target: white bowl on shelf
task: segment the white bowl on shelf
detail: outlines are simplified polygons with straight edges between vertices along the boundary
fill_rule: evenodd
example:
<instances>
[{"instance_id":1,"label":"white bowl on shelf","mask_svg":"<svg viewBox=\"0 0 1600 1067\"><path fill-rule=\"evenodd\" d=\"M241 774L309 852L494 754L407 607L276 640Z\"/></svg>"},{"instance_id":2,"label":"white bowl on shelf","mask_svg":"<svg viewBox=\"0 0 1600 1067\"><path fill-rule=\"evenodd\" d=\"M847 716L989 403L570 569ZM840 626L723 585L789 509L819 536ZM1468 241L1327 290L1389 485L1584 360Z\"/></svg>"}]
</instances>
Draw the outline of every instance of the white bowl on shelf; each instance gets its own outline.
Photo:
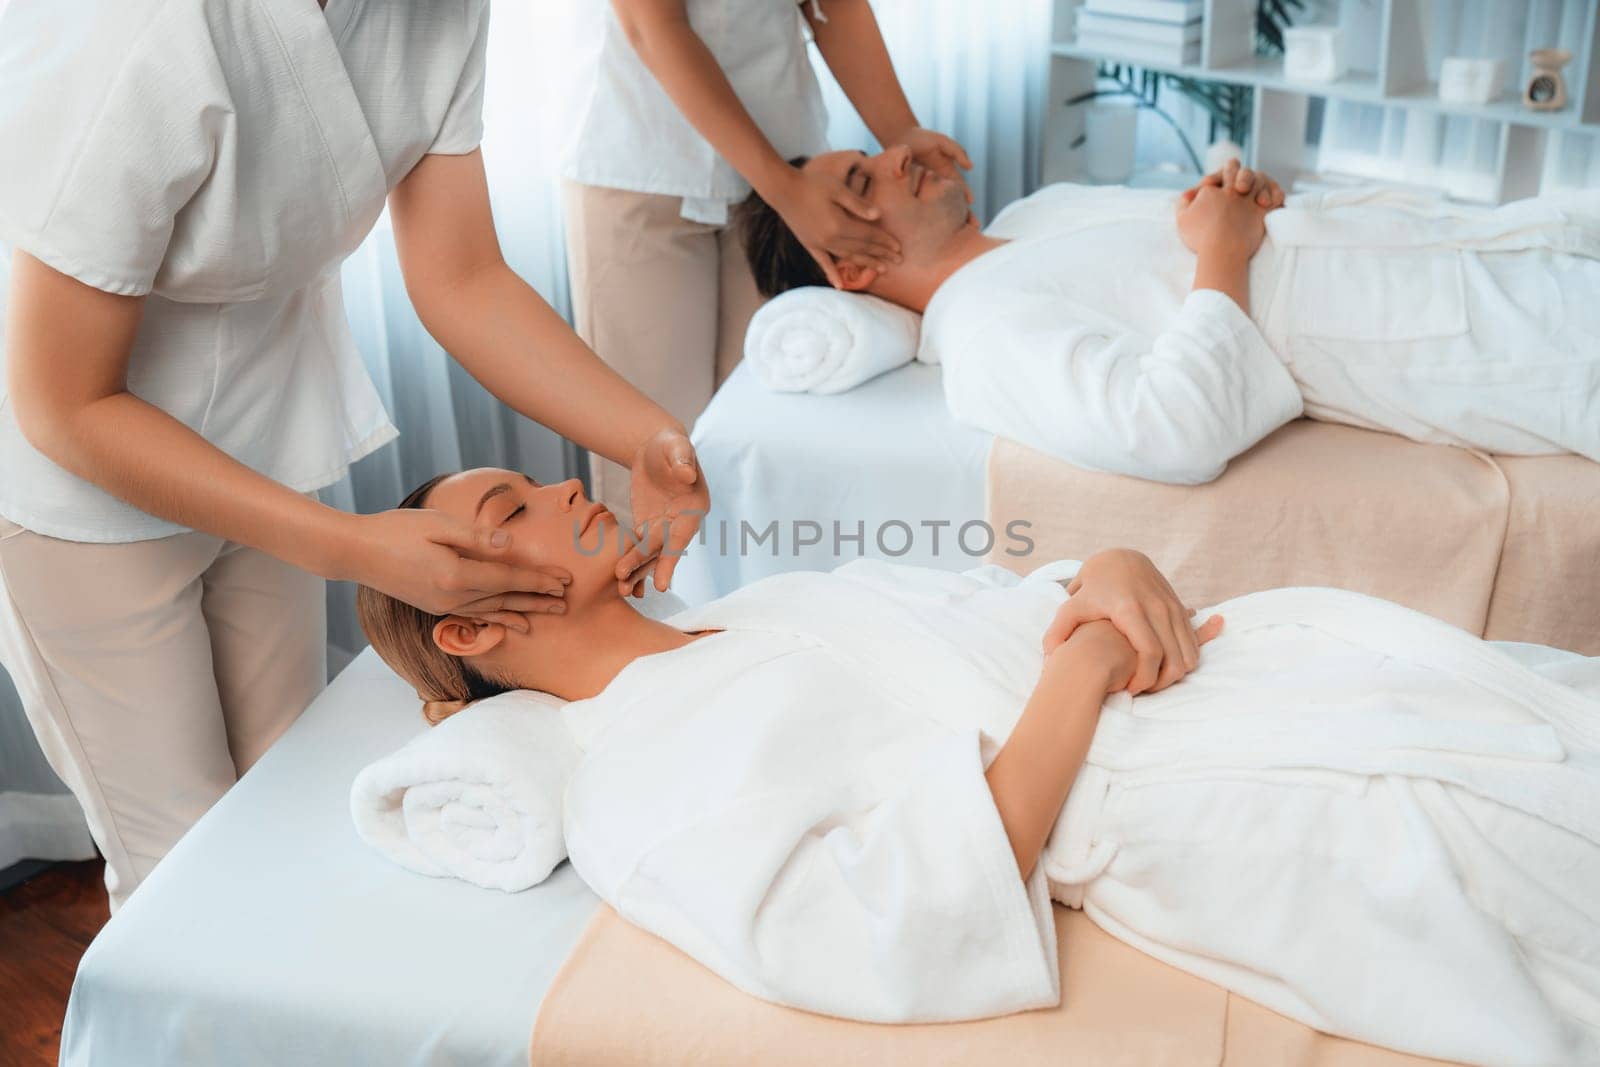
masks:
<instances>
[{"instance_id":1,"label":"white bowl on shelf","mask_svg":"<svg viewBox=\"0 0 1600 1067\"><path fill-rule=\"evenodd\" d=\"M1096 101L1086 111L1086 171L1095 182L1118 183L1126 181L1133 172L1135 159L1138 109L1130 104Z\"/></svg>"},{"instance_id":2,"label":"white bowl on shelf","mask_svg":"<svg viewBox=\"0 0 1600 1067\"><path fill-rule=\"evenodd\" d=\"M1438 96L1441 101L1464 104L1481 104L1490 102L1502 93L1504 86L1504 65L1500 60L1452 56L1442 59L1438 83Z\"/></svg>"},{"instance_id":3,"label":"white bowl on shelf","mask_svg":"<svg viewBox=\"0 0 1600 1067\"><path fill-rule=\"evenodd\" d=\"M1285 52L1284 65L1284 76L1287 80L1299 82L1324 83L1336 81L1347 73L1349 65L1342 33L1337 26L1310 26L1306 27L1286 27L1283 31Z\"/></svg>"}]
</instances>

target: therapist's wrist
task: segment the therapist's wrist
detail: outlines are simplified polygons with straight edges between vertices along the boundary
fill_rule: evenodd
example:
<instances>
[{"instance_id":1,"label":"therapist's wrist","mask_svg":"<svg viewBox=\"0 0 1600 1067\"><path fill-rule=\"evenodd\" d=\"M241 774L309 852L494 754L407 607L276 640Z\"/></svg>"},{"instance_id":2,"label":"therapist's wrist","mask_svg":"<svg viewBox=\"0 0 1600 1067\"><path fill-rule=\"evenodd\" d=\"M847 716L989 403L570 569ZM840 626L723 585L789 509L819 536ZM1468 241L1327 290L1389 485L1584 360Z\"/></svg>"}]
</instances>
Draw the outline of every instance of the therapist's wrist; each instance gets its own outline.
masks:
<instances>
[{"instance_id":1,"label":"therapist's wrist","mask_svg":"<svg viewBox=\"0 0 1600 1067\"><path fill-rule=\"evenodd\" d=\"M887 149L896 145L907 143L913 131L920 129L920 125L913 113L907 111L896 115L872 130L874 136L882 147Z\"/></svg>"},{"instance_id":2,"label":"therapist's wrist","mask_svg":"<svg viewBox=\"0 0 1600 1067\"><path fill-rule=\"evenodd\" d=\"M675 433L688 436L688 431L683 424L658 408L654 416L639 420L629 427L609 450L595 449L607 458L626 468L631 468L647 445L664 433Z\"/></svg>"},{"instance_id":3,"label":"therapist's wrist","mask_svg":"<svg viewBox=\"0 0 1600 1067\"><path fill-rule=\"evenodd\" d=\"M360 515L351 514L308 499L306 510L293 525L292 546L280 557L304 570L333 581L354 581L362 571L363 542Z\"/></svg>"},{"instance_id":4,"label":"therapist's wrist","mask_svg":"<svg viewBox=\"0 0 1600 1067\"><path fill-rule=\"evenodd\" d=\"M751 185L764 201L781 214L786 207L795 201L804 185L804 178L800 169L774 155L772 162L763 169L761 173L750 178Z\"/></svg>"}]
</instances>

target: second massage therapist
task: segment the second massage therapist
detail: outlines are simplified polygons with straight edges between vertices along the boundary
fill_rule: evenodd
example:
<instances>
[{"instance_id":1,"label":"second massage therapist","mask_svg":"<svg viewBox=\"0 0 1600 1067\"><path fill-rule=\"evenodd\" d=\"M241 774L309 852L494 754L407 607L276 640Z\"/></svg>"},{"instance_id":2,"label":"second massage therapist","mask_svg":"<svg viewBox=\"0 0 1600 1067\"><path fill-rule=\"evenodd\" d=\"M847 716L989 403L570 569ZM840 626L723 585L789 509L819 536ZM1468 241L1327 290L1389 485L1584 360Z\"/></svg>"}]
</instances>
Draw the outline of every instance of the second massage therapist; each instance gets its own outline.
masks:
<instances>
[{"instance_id":1,"label":"second massage therapist","mask_svg":"<svg viewBox=\"0 0 1600 1067\"><path fill-rule=\"evenodd\" d=\"M957 142L919 126L891 63L868 0L585 0L595 52L584 110L569 162L566 206L574 309L578 332L602 358L688 426L740 359L747 324L760 303L738 236L728 224L728 208L754 189L775 208L829 273L833 255L866 266L891 267L899 252L895 240L876 224L878 210L836 179L802 171L788 161L826 151L826 116L805 41L808 33L848 98L881 144L906 144L923 164L952 177L971 163ZM624 516L627 473L600 457L592 457L593 496Z\"/></svg>"}]
</instances>

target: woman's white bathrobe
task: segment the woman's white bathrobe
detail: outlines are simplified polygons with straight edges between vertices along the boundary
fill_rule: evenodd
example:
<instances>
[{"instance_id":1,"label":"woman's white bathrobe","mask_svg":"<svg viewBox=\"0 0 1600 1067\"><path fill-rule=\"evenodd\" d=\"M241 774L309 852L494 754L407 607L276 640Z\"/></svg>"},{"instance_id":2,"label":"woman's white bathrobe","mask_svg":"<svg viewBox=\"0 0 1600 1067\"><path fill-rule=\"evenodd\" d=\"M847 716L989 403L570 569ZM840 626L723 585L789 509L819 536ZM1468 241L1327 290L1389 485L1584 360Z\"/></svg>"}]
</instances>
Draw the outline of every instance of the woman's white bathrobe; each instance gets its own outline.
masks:
<instances>
[{"instance_id":1,"label":"woman's white bathrobe","mask_svg":"<svg viewBox=\"0 0 1600 1067\"><path fill-rule=\"evenodd\" d=\"M1491 211L1371 189L1295 196L1267 217L1267 239L1251 263L1249 315L1219 291L1191 291L1196 259L1177 235L1171 192L1055 185L1009 207L986 231L1011 242L963 266L936 291L923 318L923 358L943 363L947 405L956 418L1084 468L1188 485L1210 481L1236 456L1299 414L1398 433L1416 439L1515 454L1575 453L1600 458L1600 191L1526 200Z\"/></svg>"},{"instance_id":2,"label":"woman's white bathrobe","mask_svg":"<svg viewBox=\"0 0 1600 1067\"><path fill-rule=\"evenodd\" d=\"M1193 676L1161 695L1107 700L1092 749L1038 868L1022 882L983 774L1026 702L1041 668L1040 636L1066 594L1056 581L1074 568L1055 564L1020 582L993 567L962 576L862 561L832 574L777 575L671 621L685 630L724 629L678 650L636 660L600 695L565 711L584 756L567 792L566 841L577 871L619 912L755 995L808 1010L876 1021L958 1020L1049 1005L1059 998L1050 896L1076 907L1126 942L1321 1029L1423 1054L1491 1064L1585 1062L1600 1056L1600 703L1560 679L1600 687L1600 663L1542 649L1539 667L1440 622L1371 598L1323 589L1257 593L1220 606L1228 625Z\"/></svg>"}]
</instances>

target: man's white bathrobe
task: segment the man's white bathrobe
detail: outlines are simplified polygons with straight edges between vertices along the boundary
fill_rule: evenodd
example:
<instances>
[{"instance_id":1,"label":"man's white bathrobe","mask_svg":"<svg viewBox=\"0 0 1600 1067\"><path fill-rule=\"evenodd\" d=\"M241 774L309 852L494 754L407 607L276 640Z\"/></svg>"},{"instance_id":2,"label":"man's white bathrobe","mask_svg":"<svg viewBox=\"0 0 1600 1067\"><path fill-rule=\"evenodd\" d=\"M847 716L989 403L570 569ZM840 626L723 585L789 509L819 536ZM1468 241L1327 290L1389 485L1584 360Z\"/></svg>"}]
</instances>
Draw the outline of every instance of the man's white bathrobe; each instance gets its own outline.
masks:
<instances>
[{"instance_id":1,"label":"man's white bathrobe","mask_svg":"<svg viewBox=\"0 0 1600 1067\"><path fill-rule=\"evenodd\" d=\"M831 574L778 575L670 620L684 630L724 629L678 650L636 660L599 696L565 709L583 758L567 792L565 829L571 862L612 907L754 995L816 1012L876 1021L956 1020L1040 1007L1059 1000L1051 897L1080 908L1115 937L1307 1023L1332 1032L1425 1054L1492 1064L1590 1062L1600 1055L1600 702L1569 682L1600 695L1600 661L1524 646L1496 646L1384 601L1323 589L1259 593L1221 605L1227 626L1190 679L1159 695L1107 700L1092 748L1040 864L1024 884L983 774L1026 702L1041 669L1040 639L1075 568L1056 564L1021 582L994 567L963 576L863 561Z\"/></svg>"},{"instance_id":2,"label":"man's white bathrobe","mask_svg":"<svg viewBox=\"0 0 1600 1067\"><path fill-rule=\"evenodd\" d=\"M1177 235L1171 192L1056 185L1011 206L986 231L1011 242L968 263L935 292L923 319L922 358L943 363L947 404L956 418L1082 467L1181 484L1210 482L1237 455L1303 412L1313 417L1513 455L1575 452L1600 461L1600 191L1523 201L1494 210L1459 206L1391 191L1357 190L1295 196L1267 217L1267 238L1251 264L1249 314L1216 290L1191 292L1196 259Z\"/></svg>"}]
</instances>

